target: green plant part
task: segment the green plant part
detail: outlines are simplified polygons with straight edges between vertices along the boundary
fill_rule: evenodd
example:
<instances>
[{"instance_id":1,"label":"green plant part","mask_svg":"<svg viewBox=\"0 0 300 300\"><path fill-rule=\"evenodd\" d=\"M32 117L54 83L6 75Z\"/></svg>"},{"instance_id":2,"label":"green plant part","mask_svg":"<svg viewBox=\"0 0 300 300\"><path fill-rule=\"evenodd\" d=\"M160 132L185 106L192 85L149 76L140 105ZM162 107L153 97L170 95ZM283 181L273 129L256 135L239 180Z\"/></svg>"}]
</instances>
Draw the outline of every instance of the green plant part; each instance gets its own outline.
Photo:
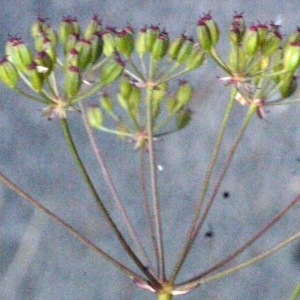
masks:
<instances>
[{"instance_id":1,"label":"green plant part","mask_svg":"<svg viewBox=\"0 0 300 300\"><path fill-rule=\"evenodd\" d=\"M245 21L243 17L243 13L236 13L233 17L229 33L229 37L231 42L234 47L237 47L242 41L243 37L245 33L246 28Z\"/></svg>"},{"instance_id":2,"label":"green plant part","mask_svg":"<svg viewBox=\"0 0 300 300\"><path fill-rule=\"evenodd\" d=\"M31 87L35 92L40 93L42 89L43 85L44 77L43 79L42 71L41 73L38 69L38 66L36 62L33 62L27 66L26 74L28 77Z\"/></svg>"},{"instance_id":3,"label":"green plant part","mask_svg":"<svg viewBox=\"0 0 300 300\"><path fill-rule=\"evenodd\" d=\"M25 71L27 70L27 66L31 64L33 61L33 55L30 49L24 44L20 38L16 37L11 37L7 43L6 44L6 54L8 58L15 66L19 71Z\"/></svg>"},{"instance_id":4,"label":"green plant part","mask_svg":"<svg viewBox=\"0 0 300 300\"><path fill-rule=\"evenodd\" d=\"M116 49L115 39L114 34L115 34L115 30L116 29L108 27L107 30L102 33L103 45L103 54L108 57L110 57L115 53Z\"/></svg>"},{"instance_id":5,"label":"green plant part","mask_svg":"<svg viewBox=\"0 0 300 300\"><path fill-rule=\"evenodd\" d=\"M67 17L64 17L60 25L59 32L59 36L60 40L64 45L66 42L68 37L72 34L80 34L80 28L78 24L77 19L70 16L65 16Z\"/></svg>"},{"instance_id":6,"label":"green plant part","mask_svg":"<svg viewBox=\"0 0 300 300\"><path fill-rule=\"evenodd\" d=\"M96 15L95 14L87 26L85 31L84 36L83 34L84 39L89 40L98 32L101 32L102 30L102 23L98 16Z\"/></svg>"},{"instance_id":7,"label":"green plant part","mask_svg":"<svg viewBox=\"0 0 300 300\"><path fill-rule=\"evenodd\" d=\"M205 54L203 50L199 44L194 44L192 50L185 63L186 65L186 70L190 70L188 71L194 70L198 68L204 63L205 59Z\"/></svg>"},{"instance_id":8,"label":"green plant part","mask_svg":"<svg viewBox=\"0 0 300 300\"><path fill-rule=\"evenodd\" d=\"M155 60L159 60L163 58L167 53L169 45L169 40L168 33L164 31L163 31L159 33L159 34L156 38L151 48L150 52L152 56Z\"/></svg>"},{"instance_id":9,"label":"green plant part","mask_svg":"<svg viewBox=\"0 0 300 300\"><path fill-rule=\"evenodd\" d=\"M109 84L113 82L119 78L123 72L125 64L121 59L119 55L116 55L115 59L107 61L103 66L101 74L100 81L101 86L104 86Z\"/></svg>"},{"instance_id":10,"label":"green plant part","mask_svg":"<svg viewBox=\"0 0 300 300\"><path fill-rule=\"evenodd\" d=\"M148 51L151 52L154 44L158 37L161 32L160 28L157 26L152 25L148 28L146 28L146 36L145 40L146 46Z\"/></svg>"},{"instance_id":11,"label":"green plant part","mask_svg":"<svg viewBox=\"0 0 300 300\"><path fill-rule=\"evenodd\" d=\"M142 59L144 55L147 51L147 41L146 43L147 37L147 27L143 27L145 28L140 29L135 40L135 50L141 59Z\"/></svg>"},{"instance_id":12,"label":"green plant part","mask_svg":"<svg viewBox=\"0 0 300 300\"><path fill-rule=\"evenodd\" d=\"M53 70L54 65L52 60L50 56L44 51L41 51L36 54L34 58L34 62L36 63L38 71L42 74L43 78L44 79L48 77Z\"/></svg>"},{"instance_id":13,"label":"green plant part","mask_svg":"<svg viewBox=\"0 0 300 300\"><path fill-rule=\"evenodd\" d=\"M89 40L85 39L79 39L75 45L74 48L78 53L78 66L81 71L85 70L90 63L91 63L92 55L92 50L91 43Z\"/></svg>"},{"instance_id":14,"label":"green plant part","mask_svg":"<svg viewBox=\"0 0 300 300\"><path fill-rule=\"evenodd\" d=\"M65 91L68 97L72 98L79 92L82 82L81 76L79 68L73 65L70 65L66 71L65 76Z\"/></svg>"},{"instance_id":15,"label":"green plant part","mask_svg":"<svg viewBox=\"0 0 300 300\"><path fill-rule=\"evenodd\" d=\"M125 56L125 58L129 58L134 50L134 40L133 35L134 33L132 28L128 25L120 31L119 32L115 32L115 39L116 49L117 51Z\"/></svg>"},{"instance_id":16,"label":"green plant part","mask_svg":"<svg viewBox=\"0 0 300 300\"><path fill-rule=\"evenodd\" d=\"M99 129L102 127L103 121L103 115L99 107L93 106L89 106L87 110L87 116L90 126L94 127L95 128Z\"/></svg>"},{"instance_id":17,"label":"green plant part","mask_svg":"<svg viewBox=\"0 0 300 300\"><path fill-rule=\"evenodd\" d=\"M292 42L284 48L283 59L283 64L284 68L288 71L295 71L298 67L300 63L300 43L294 43Z\"/></svg>"},{"instance_id":18,"label":"green plant part","mask_svg":"<svg viewBox=\"0 0 300 300\"><path fill-rule=\"evenodd\" d=\"M246 53L247 55L251 56L255 54L258 48L259 44L259 38L258 29L257 27L253 25L254 26L250 26L246 31L242 41L243 49Z\"/></svg>"},{"instance_id":19,"label":"green plant part","mask_svg":"<svg viewBox=\"0 0 300 300\"><path fill-rule=\"evenodd\" d=\"M300 201L300 195L296 196L260 230L236 249L202 271L192 270L184 281L179 281L179 275L211 210L235 154L249 125L255 116L266 120L265 107L270 106L297 103L300 99L288 100L298 94L297 73L300 63L300 36L299 29L284 41L277 25L260 23L247 26L242 14L235 13L229 28L228 57L225 61L216 48L221 33L211 14L207 12L197 23L196 33L199 43L195 43L193 37L182 34L169 41L169 33L158 26L146 26L136 32L128 25L119 30L109 25L102 32L102 21L95 15L82 32L76 18L68 16L60 23L58 32L42 18L38 18L31 27L34 50L24 44L20 37L10 37L5 47L6 55L0 62L0 80L9 88L43 105L43 114L50 120L58 118L71 154L85 183L103 218L126 255L125 264L94 244L0 173L0 180L41 211L50 217L98 254L118 268L133 281L136 286L148 292L153 292L157 300L169 300L176 296L183 296L198 287L244 268L270 255L300 237L300 231L265 252L239 264L231 262L254 243ZM166 242L164 232L166 219L160 202L165 199L160 193L157 156L161 137L184 129L191 123L193 114L190 103L195 95L193 86L183 77L202 66L206 58L212 60L226 76L218 78L232 90L227 103L201 188L190 217L184 243L172 265L168 265L170 259L165 251ZM140 158L137 177L140 181L141 193L135 203L135 213L143 212L148 229L148 234L137 232L120 197L97 144L93 130L110 134L130 143ZM95 187L78 150L72 134L72 121L68 117L69 111L75 111L81 117L94 153L103 174L103 179L110 191L117 210L117 214L111 212L111 203L103 200ZM227 153L221 154L230 118L234 118L238 128ZM246 109L239 125L234 109L234 105L243 105ZM99 103L86 105L85 101L95 95ZM299 284L290 298L295 300L299 293ZM179 85L174 89L172 82L179 79ZM61 59L58 49L64 54ZM64 78L62 84L58 78Z\"/></svg>"},{"instance_id":20,"label":"green plant part","mask_svg":"<svg viewBox=\"0 0 300 300\"><path fill-rule=\"evenodd\" d=\"M0 62L0 77L1 81L9 87L9 88L14 89L19 79L19 76L17 70L14 65L10 62L8 60L5 56Z\"/></svg>"},{"instance_id":21,"label":"green plant part","mask_svg":"<svg viewBox=\"0 0 300 300\"><path fill-rule=\"evenodd\" d=\"M212 14L208 13L207 14L203 14L205 15L199 19L197 29L197 35L200 43L203 49L207 51L211 50L217 43L218 42L220 33L219 32L218 26L214 20L213 20L211 15Z\"/></svg>"}]
</instances>

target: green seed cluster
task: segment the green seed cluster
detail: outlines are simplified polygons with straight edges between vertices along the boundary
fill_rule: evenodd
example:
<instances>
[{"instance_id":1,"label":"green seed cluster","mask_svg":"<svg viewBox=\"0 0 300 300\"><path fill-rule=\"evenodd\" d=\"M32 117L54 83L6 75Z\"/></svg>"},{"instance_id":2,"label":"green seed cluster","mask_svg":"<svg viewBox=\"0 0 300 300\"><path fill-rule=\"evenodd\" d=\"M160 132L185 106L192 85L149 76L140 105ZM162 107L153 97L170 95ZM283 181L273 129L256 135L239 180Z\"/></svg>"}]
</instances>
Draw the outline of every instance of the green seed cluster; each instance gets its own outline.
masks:
<instances>
[{"instance_id":1,"label":"green seed cluster","mask_svg":"<svg viewBox=\"0 0 300 300\"><path fill-rule=\"evenodd\" d=\"M30 49L22 40L20 37L14 36L10 37L5 47L6 56L0 61L0 80L9 87L27 96L32 99L47 105L45 112L51 118L56 116L66 118L66 109L71 109L76 102L85 98L97 92L104 86L116 80L123 73L124 65L117 53L109 59L103 60L103 47L102 30L101 21L95 15L87 26L83 33L76 19L69 16L63 18L57 31L52 28L45 18L38 18L33 24L31 28L31 33L33 38L34 50ZM93 72L97 72L99 76L93 83L87 79ZM21 79L36 95L27 92L20 83ZM56 79L62 77L57 75L59 72L63 74L63 85ZM83 89L84 82L88 83L90 87ZM59 56L63 57L61 60Z\"/></svg>"},{"instance_id":2,"label":"green seed cluster","mask_svg":"<svg viewBox=\"0 0 300 300\"><path fill-rule=\"evenodd\" d=\"M83 31L75 18L68 16L63 18L57 31L44 18L38 18L31 27L34 49L32 50L17 36L10 37L5 47L6 56L0 61L0 80L10 88L30 98L46 105L44 114L53 117L66 118L68 109L77 109L74 104L100 92L100 102L95 106L89 107L87 114L90 124L95 128L134 140L138 147L144 145L147 140L146 128L150 117L154 136L162 135L185 128L189 122L192 114L189 105L193 95L193 88L187 81L180 79L185 74L201 67L207 56L211 57L228 75L220 79L237 90L236 98L242 105L256 103L259 116L263 117L264 106L279 102L295 94L297 87L297 78L296 73L300 63L300 29L283 40L278 25L258 23L247 27L242 14L234 14L229 31L229 45L227 61L223 60L216 49L221 31L209 12L200 18L197 24L197 41L183 33L171 40L166 29L153 25L144 27L135 32L129 24L120 30L110 26L103 28L99 18L94 16ZM118 84L118 90L112 97L107 90L107 86L113 83ZM169 81L180 78L176 91L170 90ZM24 82L32 90L28 93L20 82ZM108 119L112 119L114 125L107 128ZM57 78L63 78L63 83L58 82ZM64 77L56 75L59 71Z\"/></svg>"},{"instance_id":3,"label":"green seed cluster","mask_svg":"<svg viewBox=\"0 0 300 300\"><path fill-rule=\"evenodd\" d=\"M168 82L200 67L204 63L205 53L199 43L195 43L192 37L187 37L184 33L170 41L169 35L165 30L153 25L141 29L135 34L133 29L128 25L120 30L110 27L106 28L102 35L103 41L103 54L109 58L117 53L126 60L126 67L119 83L118 93L116 95L116 102L107 92L101 95L99 106L93 106L88 109L88 119L93 127L116 134L121 138L128 137L135 142L137 148L142 147L146 144L147 138L146 129L149 116L145 111L150 110L154 136L162 135L185 128L190 122L192 113L188 106L193 96L193 87L186 81L180 79L178 87L175 91L170 91ZM115 124L115 128L106 128L105 116L111 118ZM169 122L174 125L168 125L168 130L164 129Z\"/></svg>"},{"instance_id":4,"label":"green seed cluster","mask_svg":"<svg viewBox=\"0 0 300 300\"><path fill-rule=\"evenodd\" d=\"M277 95L277 101L283 100L295 94L297 86L296 73L300 63L300 32L299 28L284 41L280 32L280 26L273 23L269 24L253 24L247 27L242 14L235 14L232 21L229 33L230 46L227 63L222 60L215 47L219 39L220 32L217 25L212 19L211 14L205 14L198 22L197 31L199 42L206 51L221 67L229 76L222 78L226 83L234 85L238 89L237 100L243 104L249 104L257 101L260 112L262 106L269 105L266 100L271 98L272 96Z\"/></svg>"},{"instance_id":5,"label":"green seed cluster","mask_svg":"<svg viewBox=\"0 0 300 300\"><path fill-rule=\"evenodd\" d=\"M175 131L183 128L189 123L191 116L191 110L187 107L192 98L193 90L190 84L181 80L176 91L170 92L168 82L172 79L177 78L201 66L205 59L204 51L199 44L194 42L193 38L183 34L170 41L169 34L158 26L152 26L141 28L136 34L129 24L120 30L110 26L103 28L100 20L97 16L93 17L84 30L80 28L76 18L65 16L56 31L45 18L38 18L31 27L34 49L30 49L18 36L10 37L5 47L6 56L0 61L0 80L10 88L46 105L44 115L48 115L51 119L55 117L65 118L67 109L74 109L77 102L98 93L101 95L99 105L90 107L87 112L88 118L92 126L108 132L115 133L121 137L127 137L134 138L144 136L147 120L146 110L150 108L154 135L163 134L163 127L173 119L173 127L168 131ZM102 89L120 78L118 91L113 98ZM104 114L114 122L114 128L108 128L104 126ZM31 92L26 91L23 82L30 88ZM59 71L63 76L58 77Z\"/></svg>"}]
</instances>

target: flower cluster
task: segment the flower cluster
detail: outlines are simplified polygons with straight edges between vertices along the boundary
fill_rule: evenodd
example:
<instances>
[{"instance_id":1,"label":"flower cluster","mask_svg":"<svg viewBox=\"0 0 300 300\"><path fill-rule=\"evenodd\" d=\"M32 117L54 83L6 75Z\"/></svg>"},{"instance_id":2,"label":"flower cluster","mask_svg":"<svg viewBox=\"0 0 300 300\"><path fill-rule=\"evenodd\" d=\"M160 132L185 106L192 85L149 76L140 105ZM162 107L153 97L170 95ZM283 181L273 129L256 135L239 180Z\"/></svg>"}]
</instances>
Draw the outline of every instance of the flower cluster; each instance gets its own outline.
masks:
<instances>
[{"instance_id":1,"label":"flower cluster","mask_svg":"<svg viewBox=\"0 0 300 300\"><path fill-rule=\"evenodd\" d=\"M66 109L77 109L74 104L97 93L101 94L99 105L90 107L87 112L90 123L93 127L116 134L121 137L127 137L141 144L141 139L148 139L145 130L150 115L153 126L153 136L168 133L161 128L172 120L174 125L168 132L172 132L183 128L189 123L191 116L191 110L187 107L192 98L193 90L190 84L180 79L178 89L174 92L169 91L168 82L200 67L205 59L204 51L199 43L195 43L193 38L183 34L170 41L169 35L166 30L154 25L142 27L136 34L131 26L127 25L120 30L110 26L102 29L102 23L98 17L94 16L85 29L81 30L76 18L68 16L63 18L57 31L43 18L38 18L32 26L31 31L35 49L31 50L18 36L10 37L5 47L6 55L0 62L0 80L12 89L46 105L44 115L48 115L50 119L55 117L66 118ZM116 81L121 76L119 91L114 100L103 87ZM115 125L114 129L103 126L104 121L103 114L112 119ZM20 84L20 78L35 94L28 93ZM63 85L58 84L58 72L63 73L64 81ZM148 107L151 112L149 116L145 114Z\"/></svg>"},{"instance_id":2,"label":"flower cluster","mask_svg":"<svg viewBox=\"0 0 300 300\"><path fill-rule=\"evenodd\" d=\"M99 63L102 55L103 46L101 22L95 15L82 34L80 28L76 19L69 16L63 18L58 31L55 31L45 18L37 18L31 29L35 49L31 50L22 40L20 37L14 36L10 37L5 48L6 55L0 62L0 79L9 87L39 102L46 104L45 114L49 114L51 118L57 116L64 119L66 116L66 110L72 108L75 102L86 97L92 89L88 90L83 90L82 85L85 81L89 73L95 71L100 67ZM117 55L113 59L107 60L101 67L101 75L98 80L97 85L102 87L118 78L124 70L124 64ZM38 94L37 96L28 93L19 87L20 77L32 91ZM64 84L62 88L57 82L57 71L64 72ZM63 59L59 58L59 51L63 52Z\"/></svg>"},{"instance_id":3,"label":"flower cluster","mask_svg":"<svg viewBox=\"0 0 300 300\"><path fill-rule=\"evenodd\" d=\"M126 59L126 67L119 85L119 91L116 96L118 106L111 98L108 93L103 93L98 107L89 107L88 114L90 122L94 127L117 134L121 137L128 137L136 143L136 149L144 145L147 138L146 127L150 117L153 128L153 135L156 136L182 129L188 124L191 118L191 111L188 106L193 94L192 86L186 81L180 79L178 89L174 92L169 92L168 81L200 67L205 59L204 51L200 45L194 42L193 38L183 34L170 41L169 35L166 30L154 25L142 27L135 35L133 28L128 25L120 30L108 26L102 35L104 44L103 52L108 58L116 52ZM114 120L117 125L114 131L106 129L103 125L103 112ZM163 133L162 127L175 118L175 127ZM127 115L125 119L120 114L120 109ZM134 54L139 64L134 63ZM150 115L145 112L150 110Z\"/></svg>"},{"instance_id":4,"label":"flower cluster","mask_svg":"<svg viewBox=\"0 0 300 300\"><path fill-rule=\"evenodd\" d=\"M260 117L264 117L263 108L264 106L279 102L291 96L295 93L297 87L296 72L300 62L300 29L289 36L283 44L283 36L280 32L280 26L272 22L268 24L259 23L251 25L247 27L242 14L237 13L233 17L229 33L230 46L227 63L222 60L215 47L219 39L219 30L217 25L212 19L211 14L206 14L199 19L197 28L198 38L202 46L229 76L222 78L227 84L233 84L237 90L236 100L243 104L257 103L258 108L257 112ZM266 102L272 97L277 95L278 99Z\"/></svg>"},{"instance_id":5,"label":"flower cluster","mask_svg":"<svg viewBox=\"0 0 300 300\"><path fill-rule=\"evenodd\" d=\"M0 80L10 88L34 100L47 104L43 115L48 115L50 119L55 117L66 118L67 109L77 109L75 103L100 92L100 103L89 108L87 113L91 125L96 128L132 139L138 144L147 139L146 128L150 117L153 129L153 135L157 136L182 129L188 124L191 118L191 111L188 106L193 94L192 85L181 79L175 92L169 90L168 82L200 67L208 55L229 75L220 79L236 88L236 100L243 104L256 103L259 116L264 117L263 107L279 102L295 94L297 83L296 71L300 63L300 28L283 41L279 25L258 23L247 27L242 14L234 14L229 33L230 46L226 63L215 49L221 35L217 24L208 12L198 20L197 27L198 44L193 37L182 34L171 40L166 30L154 25L146 26L135 32L129 24L119 30L110 26L103 28L101 20L97 16L93 17L83 31L75 18L68 16L63 18L57 31L43 18L38 18L31 27L35 50L31 50L18 36L11 36L5 46L6 55L0 62ZM103 88L121 78L115 99ZM113 128L106 128L104 114L114 122ZM20 86L20 78L35 94L29 93ZM58 71L63 73L63 85L58 83ZM173 126L167 130L162 128L173 120ZM148 109L151 113L145 114Z\"/></svg>"}]
</instances>

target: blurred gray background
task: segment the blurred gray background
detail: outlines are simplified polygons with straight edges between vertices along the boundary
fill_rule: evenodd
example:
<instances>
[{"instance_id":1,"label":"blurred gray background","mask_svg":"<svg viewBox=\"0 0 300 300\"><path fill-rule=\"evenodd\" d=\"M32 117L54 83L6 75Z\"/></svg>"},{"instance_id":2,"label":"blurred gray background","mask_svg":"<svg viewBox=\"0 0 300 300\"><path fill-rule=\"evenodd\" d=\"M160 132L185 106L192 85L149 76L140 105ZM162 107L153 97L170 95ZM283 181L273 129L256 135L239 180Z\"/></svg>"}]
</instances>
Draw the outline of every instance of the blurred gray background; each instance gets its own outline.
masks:
<instances>
[{"instance_id":1,"label":"blurred gray background","mask_svg":"<svg viewBox=\"0 0 300 300\"><path fill-rule=\"evenodd\" d=\"M204 229L180 275L179 282L200 272L234 250L257 231L300 191L300 177L299 106L269 109L267 122L255 118L248 130L225 180ZM2 184L0 184L0 298L4 300L48 300L155 299L154 295L139 289L124 275L90 250ZM0 118L0 166L3 173L92 240L117 257L124 258L123 253L105 224L85 186L81 181L74 163L70 156L58 120L50 122L40 116L41 107L1 85ZM0 20L1 52L4 56L4 46L9 34L18 34L28 41L30 37L29 27L37 16L47 17L55 27L65 15L77 16L83 27L96 12L102 18L105 25L122 27L129 21L135 29L148 24L159 24L167 29L173 37L185 31L195 36L195 25L199 16L210 10L225 36L219 44L220 50L227 43L226 34L234 11L243 12L247 22L259 22L282 21L282 33L287 34L299 26L300 1L263 0L195 1L115 1L69 0L63 1L12 0L1 1ZM164 167L160 175L163 216L166 224L164 228L168 272L173 264L183 243L195 200L200 191L203 177L229 93L229 88L224 87L216 78L223 73L209 62L191 79L195 85L196 93L192 108L195 113L191 126L178 134L165 138L156 146L158 150L158 163ZM278 253L242 271L198 288L183 299L265 299L287 299L300 277L300 244L296 242ZM131 146L105 134L99 134L99 142L123 199L129 208L128 212L142 233L145 229L144 218L136 216L141 204L136 169L138 158ZM300 229L298 205L287 216L231 265L249 258L275 245L284 238ZM113 216L117 217L108 192L97 168L78 115L70 114L73 131L84 159L104 199L113 212ZM230 122L228 134L220 158L224 159L238 125L245 111L244 107L237 106L234 111L235 118ZM205 238L205 229L215 232L212 238ZM223 192L229 192L229 198L222 197Z\"/></svg>"}]
</instances>

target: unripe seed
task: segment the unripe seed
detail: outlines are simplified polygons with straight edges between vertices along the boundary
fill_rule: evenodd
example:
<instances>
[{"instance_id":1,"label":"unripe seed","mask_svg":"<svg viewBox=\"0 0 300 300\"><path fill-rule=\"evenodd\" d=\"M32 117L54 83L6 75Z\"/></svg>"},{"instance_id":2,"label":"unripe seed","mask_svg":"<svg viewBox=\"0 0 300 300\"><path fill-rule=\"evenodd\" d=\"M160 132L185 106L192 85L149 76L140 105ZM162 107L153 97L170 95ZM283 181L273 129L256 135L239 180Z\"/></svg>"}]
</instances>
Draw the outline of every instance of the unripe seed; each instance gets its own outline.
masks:
<instances>
[{"instance_id":1,"label":"unripe seed","mask_svg":"<svg viewBox=\"0 0 300 300\"><path fill-rule=\"evenodd\" d=\"M87 113L86 111L88 121L91 127L97 128L98 129L102 127L103 120L103 116L102 112L100 108L96 106L91 106L87 108Z\"/></svg>"},{"instance_id":2,"label":"unripe seed","mask_svg":"<svg viewBox=\"0 0 300 300\"><path fill-rule=\"evenodd\" d=\"M18 81L19 77L19 75L16 68L15 67L5 56L0 62L0 80L5 84L12 89L14 89Z\"/></svg>"}]
</instances>

